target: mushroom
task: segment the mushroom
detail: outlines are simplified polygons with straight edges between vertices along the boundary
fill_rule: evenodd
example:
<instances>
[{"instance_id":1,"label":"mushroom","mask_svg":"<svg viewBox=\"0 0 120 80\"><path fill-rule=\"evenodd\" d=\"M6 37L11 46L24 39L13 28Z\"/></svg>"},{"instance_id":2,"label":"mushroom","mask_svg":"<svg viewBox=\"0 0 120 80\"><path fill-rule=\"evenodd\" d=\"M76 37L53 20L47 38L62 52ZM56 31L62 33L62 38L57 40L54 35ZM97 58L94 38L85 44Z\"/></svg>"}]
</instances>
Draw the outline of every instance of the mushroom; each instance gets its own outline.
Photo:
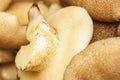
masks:
<instances>
[{"instance_id":1,"label":"mushroom","mask_svg":"<svg viewBox=\"0 0 120 80\"><path fill-rule=\"evenodd\" d=\"M120 80L120 62L119 64L120 60L120 37L113 37L111 38L103 39L95 42L91 44L85 49L81 52L77 54L77 55L73 57L71 61L67 67L64 74L64 79L62 80Z\"/></svg>"},{"instance_id":2,"label":"mushroom","mask_svg":"<svg viewBox=\"0 0 120 80\"><path fill-rule=\"evenodd\" d=\"M44 1L46 5L50 6L55 3L60 4L60 1L58 0L42 0Z\"/></svg>"},{"instance_id":3,"label":"mushroom","mask_svg":"<svg viewBox=\"0 0 120 80\"><path fill-rule=\"evenodd\" d=\"M30 44L23 46L21 48L17 54L16 56L16 60L15 60L17 68L21 70L30 71L38 71L44 69L47 65L48 67L49 62L51 58L51 55L55 54L57 46L58 41L56 35L55 37L54 31L44 19L39 12L38 7L38 6L36 7L35 3L31 9L30 8L29 15L29 22L27 30L27 38L30 43ZM22 61L23 59L24 57L24 61Z\"/></svg>"},{"instance_id":4,"label":"mushroom","mask_svg":"<svg viewBox=\"0 0 120 80\"><path fill-rule=\"evenodd\" d=\"M113 37L117 37L117 28L119 23L109 23L103 22L95 21L93 22L94 26L94 30L93 35L91 42L94 42L99 40L108 38Z\"/></svg>"},{"instance_id":5,"label":"mushroom","mask_svg":"<svg viewBox=\"0 0 120 80\"><path fill-rule=\"evenodd\" d=\"M2 49L0 49L0 64L6 63L14 61L15 55L13 52L13 51Z\"/></svg>"},{"instance_id":6,"label":"mushroom","mask_svg":"<svg viewBox=\"0 0 120 80\"><path fill-rule=\"evenodd\" d=\"M2 76L0 76L2 79L3 80L17 80L17 70L15 65L12 61L12 63L8 63L0 66L0 75Z\"/></svg>"},{"instance_id":7,"label":"mushroom","mask_svg":"<svg viewBox=\"0 0 120 80\"><path fill-rule=\"evenodd\" d=\"M7 10L7 9L10 5L12 1L13 0L0 0L0 11L4 11Z\"/></svg>"},{"instance_id":8,"label":"mushroom","mask_svg":"<svg viewBox=\"0 0 120 80\"><path fill-rule=\"evenodd\" d=\"M68 6L68 5L71 6L77 6L84 7L88 12L93 19L98 21L107 22L119 22L120 20L120 0L60 0L60 1L63 5Z\"/></svg>"},{"instance_id":9,"label":"mushroom","mask_svg":"<svg viewBox=\"0 0 120 80\"><path fill-rule=\"evenodd\" d=\"M63 75L66 67L69 63L73 56L77 54L79 52L86 48L90 41L92 37L93 31L93 25L92 20L87 12L84 8L72 6L70 7L63 8L59 10L52 15L47 18L47 21L45 21L45 20L39 12L38 9L39 11L38 7L33 6L30 10L29 13L29 18L30 20L27 31L27 38L30 42L30 44L22 47L18 53L15 60L18 70L19 68L18 75L20 79L21 80L61 80L63 79ZM50 58L49 58L47 53L41 52L40 51L45 49L48 45L51 50L49 51L53 53L50 53ZM56 43L51 45L51 43L41 46L44 42L43 38L48 39L45 41L51 42L51 41ZM32 41L36 39L39 38L39 40L37 40L41 43L36 43ZM51 39L50 40L48 35L50 35L52 30L53 34L52 32L51 38L53 39ZM49 25L54 28L56 30L50 29ZM49 59L43 60L45 59L40 57L42 56ZM40 62L41 60L45 61L41 63ZM40 39L39 36L42 37L42 36L44 37ZM45 36L48 36L48 38L45 38ZM39 50L37 52L37 54L35 50ZM54 35L53 33L57 32ZM44 63L46 63L45 67L44 64ZM47 48L46 51L44 52L47 52ZM43 49L40 48L43 47ZM37 48L39 47L40 49ZM35 65L37 64L38 66ZM42 69L40 68L43 67ZM57 48L56 46L57 44ZM36 49L35 47L36 45Z\"/></svg>"},{"instance_id":10,"label":"mushroom","mask_svg":"<svg viewBox=\"0 0 120 80\"><path fill-rule=\"evenodd\" d=\"M117 30L117 35L120 36L120 25L119 23Z\"/></svg>"},{"instance_id":11,"label":"mushroom","mask_svg":"<svg viewBox=\"0 0 120 80\"><path fill-rule=\"evenodd\" d=\"M9 49L19 49L21 45L24 45L28 43L28 40L26 38L26 26L24 26L20 25L20 24L16 16L15 15L4 12L0 12L0 48Z\"/></svg>"}]
</instances>

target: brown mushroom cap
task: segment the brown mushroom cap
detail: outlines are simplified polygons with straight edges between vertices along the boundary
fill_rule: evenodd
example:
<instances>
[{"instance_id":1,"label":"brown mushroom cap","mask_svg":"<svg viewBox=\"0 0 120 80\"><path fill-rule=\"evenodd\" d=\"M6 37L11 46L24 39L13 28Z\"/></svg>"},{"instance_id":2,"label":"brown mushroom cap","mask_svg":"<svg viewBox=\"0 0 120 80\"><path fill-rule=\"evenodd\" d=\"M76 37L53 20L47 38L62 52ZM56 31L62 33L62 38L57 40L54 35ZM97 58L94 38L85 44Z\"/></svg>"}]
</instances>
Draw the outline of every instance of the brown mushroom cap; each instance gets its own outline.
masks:
<instances>
[{"instance_id":1,"label":"brown mushroom cap","mask_svg":"<svg viewBox=\"0 0 120 80\"><path fill-rule=\"evenodd\" d=\"M7 63L13 61L14 61L15 55L12 51L0 49L0 64Z\"/></svg>"},{"instance_id":2,"label":"brown mushroom cap","mask_svg":"<svg viewBox=\"0 0 120 80\"><path fill-rule=\"evenodd\" d=\"M0 0L0 11L5 11L10 5L12 1L13 0Z\"/></svg>"},{"instance_id":3,"label":"brown mushroom cap","mask_svg":"<svg viewBox=\"0 0 120 80\"><path fill-rule=\"evenodd\" d=\"M0 80L2 77L2 80L17 80L17 69L14 63L13 62L11 63L5 64L0 66L0 78L1 76Z\"/></svg>"},{"instance_id":4,"label":"brown mushroom cap","mask_svg":"<svg viewBox=\"0 0 120 80\"><path fill-rule=\"evenodd\" d=\"M99 40L104 39L111 37L116 37L117 35L117 28L119 23L106 23L95 21L93 22L94 26L94 31L93 36L91 42L94 42Z\"/></svg>"},{"instance_id":5,"label":"brown mushroom cap","mask_svg":"<svg viewBox=\"0 0 120 80\"><path fill-rule=\"evenodd\" d=\"M86 49L79 53L75 56L73 58L69 65L67 67L64 75L64 79L62 80L120 80L120 62L119 64L120 60L120 37L113 37L115 38L111 38L103 40L98 41L93 43L89 45Z\"/></svg>"},{"instance_id":6,"label":"brown mushroom cap","mask_svg":"<svg viewBox=\"0 0 120 80\"><path fill-rule=\"evenodd\" d=\"M42 0L46 3L45 4L49 6L54 3L60 3L59 0Z\"/></svg>"},{"instance_id":7,"label":"brown mushroom cap","mask_svg":"<svg viewBox=\"0 0 120 80\"><path fill-rule=\"evenodd\" d=\"M60 0L63 5L71 5L84 7L86 10L87 8L87 10L92 17L94 19L99 21L110 22L120 21L120 0Z\"/></svg>"},{"instance_id":8,"label":"brown mushroom cap","mask_svg":"<svg viewBox=\"0 0 120 80\"><path fill-rule=\"evenodd\" d=\"M26 38L26 26L21 26L18 21L17 17L15 15L4 12L0 12L0 48L9 49L19 49L21 45L24 45L28 43L27 39Z\"/></svg>"},{"instance_id":9,"label":"brown mushroom cap","mask_svg":"<svg viewBox=\"0 0 120 80\"><path fill-rule=\"evenodd\" d=\"M120 36L120 23L117 29L117 35Z\"/></svg>"}]
</instances>

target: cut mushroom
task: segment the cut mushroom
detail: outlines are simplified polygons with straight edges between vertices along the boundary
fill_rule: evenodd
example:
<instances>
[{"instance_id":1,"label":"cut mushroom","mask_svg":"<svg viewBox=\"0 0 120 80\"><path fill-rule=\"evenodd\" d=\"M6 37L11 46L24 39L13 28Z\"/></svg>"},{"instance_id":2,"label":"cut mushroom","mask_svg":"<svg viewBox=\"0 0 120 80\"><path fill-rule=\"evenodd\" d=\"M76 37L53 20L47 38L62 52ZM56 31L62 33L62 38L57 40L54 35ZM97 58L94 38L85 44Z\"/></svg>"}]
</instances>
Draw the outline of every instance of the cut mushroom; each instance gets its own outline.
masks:
<instances>
[{"instance_id":1,"label":"cut mushroom","mask_svg":"<svg viewBox=\"0 0 120 80\"><path fill-rule=\"evenodd\" d=\"M35 4L34 4L32 8L30 9L29 13L29 17L30 21L27 29L27 38L30 42L31 43L25 46L22 46L20 50L17 54L15 62L16 62L17 68L22 70L29 71L38 71L44 69L49 63L49 62L51 55L53 55L56 51L58 41L56 36L55 35L53 31L53 28L52 30L50 26L49 28L49 25L44 19L39 12L38 7L37 8Z\"/></svg>"},{"instance_id":2,"label":"cut mushroom","mask_svg":"<svg viewBox=\"0 0 120 80\"><path fill-rule=\"evenodd\" d=\"M18 75L20 78L20 80L61 80L63 79L63 75L67 65L68 65L73 56L77 54L77 53L81 51L85 48L86 48L90 41L93 33L93 24L91 19L86 10L82 8L78 7L73 7L67 7L60 10L55 13L49 17L48 18L47 20L51 26L55 28L57 32L56 35L57 36L59 41L58 40L58 45L56 49L56 53L55 51L53 55L52 53L51 59L48 61L46 61L50 63L45 68L37 72L26 71L21 71L24 70L25 70L25 68L23 69L20 68L21 65L22 67L24 66L20 63L25 63L26 65L27 57L29 61L30 59L31 54L31 50L33 52L34 50L27 46L28 47L22 47L22 53L21 50L20 50L16 57L16 63L19 69L20 69ZM29 25L28 28L28 32L26 33L29 33L29 28L31 31L29 35L29 40L36 38L35 35L37 35L39 31L38 29L37 32L35 32L38 27L35 28L36 24L34 23L39 23L39 25L41 24L39 20L39 19L43 19L42 18L39 13L39 17L41 18L36 17L38 10L37 8L33 6L33 8L31 8L29 13L33 12L35 13L30 14L30 18L36 18L35 20L33 19L31 20ZM36 62L37 63L42 59L40 56ZM41 64L38 68L42 67L45 65ZM34 55L31 59L31 60L36 58L35 57ZM42 55L47 53L42 53L38 55ZM45 33L50 33L49 32L49 30L46 32L45 30ZM54 47L54 45L50 45L50 47ZM39 45L44 43L42 42L40 42ZM47 29L45 26L43 28ZM38 40L41 41L42 39ZM30 61L32 62L34 62L35 61ZM41 34L45 34L43 33L41 33ZM29 50L29 52L26 51ZM33 54L36 55L36 53ZM31 47L33 47L32 45ZM37 71L37 69L35 70Z\"/></svg>"}]
</instances>

